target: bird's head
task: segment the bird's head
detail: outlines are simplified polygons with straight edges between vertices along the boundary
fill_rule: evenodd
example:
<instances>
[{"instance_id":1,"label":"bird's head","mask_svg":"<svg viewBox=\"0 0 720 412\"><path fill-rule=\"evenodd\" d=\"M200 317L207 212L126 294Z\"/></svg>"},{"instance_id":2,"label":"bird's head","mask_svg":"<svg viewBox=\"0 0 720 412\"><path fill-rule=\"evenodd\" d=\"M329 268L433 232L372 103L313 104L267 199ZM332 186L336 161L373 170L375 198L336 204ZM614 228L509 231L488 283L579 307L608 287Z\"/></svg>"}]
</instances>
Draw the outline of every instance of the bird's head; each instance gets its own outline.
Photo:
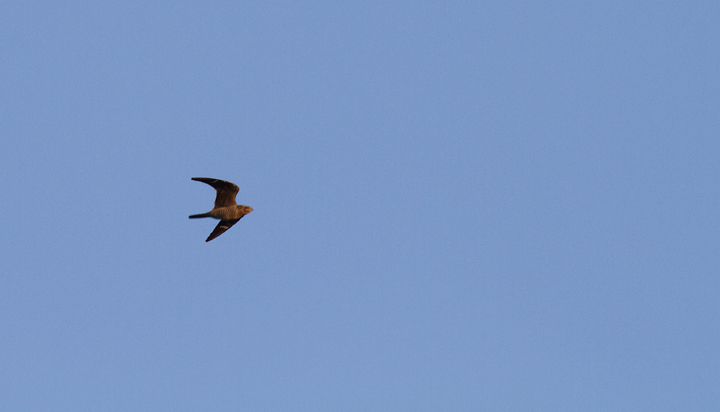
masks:
<instances>
[{"instance_id":1,"label":"bird's head","mask_svg":"<svg viewBox=\"0 0 720 412\"><path fill-rule=\"evenodd\" d=\"M244 214L248 214L254 210L251 207L247 206L241 206L242 211Z\"/></svg>"}]
</instances>

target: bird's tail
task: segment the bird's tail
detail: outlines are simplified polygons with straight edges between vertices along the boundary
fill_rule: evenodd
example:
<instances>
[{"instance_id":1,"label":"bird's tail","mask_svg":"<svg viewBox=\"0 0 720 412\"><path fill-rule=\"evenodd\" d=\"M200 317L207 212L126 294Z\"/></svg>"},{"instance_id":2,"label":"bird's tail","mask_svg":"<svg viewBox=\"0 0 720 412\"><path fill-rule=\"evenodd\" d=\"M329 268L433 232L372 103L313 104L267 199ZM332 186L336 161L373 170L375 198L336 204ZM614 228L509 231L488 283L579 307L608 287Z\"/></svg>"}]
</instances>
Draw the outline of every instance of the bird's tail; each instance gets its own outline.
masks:
<instances>
[{"instance_id":1,"label":"bird's tail","mask_svg":"<svg viewBox=\"0 0 720 412\"><path fill-rule=\"evenodd\" d=\"M200 218L211 217L210 213L209 212L207 213L191 215L188 217L191 219Z\"/></svg>"}]
</instances>

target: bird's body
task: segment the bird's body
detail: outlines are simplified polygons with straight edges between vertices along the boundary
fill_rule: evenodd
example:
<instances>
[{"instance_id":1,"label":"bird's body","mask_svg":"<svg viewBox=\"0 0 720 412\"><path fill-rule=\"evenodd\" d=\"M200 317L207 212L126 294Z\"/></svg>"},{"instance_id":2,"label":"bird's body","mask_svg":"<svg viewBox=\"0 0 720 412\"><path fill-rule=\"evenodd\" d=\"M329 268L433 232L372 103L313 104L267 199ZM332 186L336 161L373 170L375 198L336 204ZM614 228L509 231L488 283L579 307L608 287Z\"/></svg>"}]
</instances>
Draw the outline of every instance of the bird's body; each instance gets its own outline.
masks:
<instances>
[{"instance_id":1,"label":"bird's body","mask_svg":"<svg viewBox=\"0 0 720 412\"><path fill-rule=\"evenodd\" d=\"M236 206L222 207L213 209L209 212L203 214L191 215L190 218L200 218L209 217L217 219L226 220L240 219L241 218L252 211L252 207L237 205Z\"/></svg>"},{"instance_id":2,"label":"bird's body","mask_svg":"<svg viewBox=\"0 0 720 412\"><path fill-rule=\"evenodd\" d=\"M217 193L214 206L210 212L188 216L191 218L202 218L209 217L221 220L206 240L207 242L219 236L231 227L244 216L254 210L250 207L236 204L235 198L239 190L238 186L230 182L218 179L210 178L194 177L192 180L203 182L211 186L216 189Z\"/></svg>"}]
</instances>

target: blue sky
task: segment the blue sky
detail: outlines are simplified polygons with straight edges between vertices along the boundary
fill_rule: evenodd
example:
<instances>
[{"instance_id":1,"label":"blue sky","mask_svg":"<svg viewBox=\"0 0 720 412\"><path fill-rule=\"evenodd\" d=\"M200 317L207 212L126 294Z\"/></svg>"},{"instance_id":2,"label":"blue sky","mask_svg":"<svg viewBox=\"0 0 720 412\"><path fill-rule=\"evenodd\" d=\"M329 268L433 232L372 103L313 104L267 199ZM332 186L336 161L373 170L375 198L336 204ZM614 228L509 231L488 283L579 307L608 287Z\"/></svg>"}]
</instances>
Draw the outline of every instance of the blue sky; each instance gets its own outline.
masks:
<instances>
[{"instance_id":1,"label":"blue sky","mask_svg":"<svg viewBox=\"0 0 720 412\"><path fill-rule=\"evenodd\" d=\"M720 176L720 6L715 2L647 1L251 2L28 2L5 2L0 8L0 214L0 409L11 411L520 411L716 411L720 406L720 198L717 184ZM238 201L255 210L218 239L204 243L216 221L186 218L210 210L215 192L191 176L223 178L241 186Z\"/></svg>"}]
</instances>

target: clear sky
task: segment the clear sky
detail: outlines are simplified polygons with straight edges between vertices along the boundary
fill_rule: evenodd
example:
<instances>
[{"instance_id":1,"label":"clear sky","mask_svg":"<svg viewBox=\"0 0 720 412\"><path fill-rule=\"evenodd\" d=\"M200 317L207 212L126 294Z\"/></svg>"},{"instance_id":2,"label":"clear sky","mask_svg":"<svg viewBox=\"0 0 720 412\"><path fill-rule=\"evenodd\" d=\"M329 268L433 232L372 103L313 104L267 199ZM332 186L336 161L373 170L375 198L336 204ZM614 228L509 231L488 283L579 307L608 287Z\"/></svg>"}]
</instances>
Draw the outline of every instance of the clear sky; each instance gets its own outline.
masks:
<instances>
[{"instance_id":1,"label":"clear sky","mask_svg":"<svg viewBox=\"0 0 720 412\"><path fill-rule=\"evenodd\" d=\"M5 1L0 6L0 358L0 411L718 411L720 404L720 5L717 1L219 1ZM237 201L255 210L216 240L203 242L217 221L187 219L211 209L215 192L192 176L227 179L241 186Z\"/></svg>"}]
</instances>

